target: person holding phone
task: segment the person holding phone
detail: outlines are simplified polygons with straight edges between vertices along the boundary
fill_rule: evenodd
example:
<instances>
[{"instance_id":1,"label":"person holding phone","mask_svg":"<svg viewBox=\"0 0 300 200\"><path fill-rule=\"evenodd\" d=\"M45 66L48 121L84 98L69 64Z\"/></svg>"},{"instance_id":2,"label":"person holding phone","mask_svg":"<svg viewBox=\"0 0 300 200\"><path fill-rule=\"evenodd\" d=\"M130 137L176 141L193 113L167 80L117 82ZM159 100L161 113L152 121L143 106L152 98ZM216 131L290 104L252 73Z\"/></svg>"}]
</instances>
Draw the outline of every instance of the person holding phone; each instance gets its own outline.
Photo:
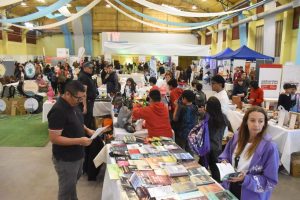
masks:
<instances>
[{"instance_id":1,"label":"person holding phone","mask_svg":"<svg viewBox=\"0 0 300 200\"><path fill-rule=\"evenodd\" d=\"M267 115L262 107L254 106L247 111L237 134L228 142L223 152L219 157L219 160L224 163L229 163L233 165L238 173L240 172L237 177L232 177L228 180L222 183L225 188L230 190L237 198L245 200L249 199L264 200L270 199L272 191L278 182L279 154L276 144L272 142L270 136L265 133L268 125Z\"/></svg>"}]
</instances>

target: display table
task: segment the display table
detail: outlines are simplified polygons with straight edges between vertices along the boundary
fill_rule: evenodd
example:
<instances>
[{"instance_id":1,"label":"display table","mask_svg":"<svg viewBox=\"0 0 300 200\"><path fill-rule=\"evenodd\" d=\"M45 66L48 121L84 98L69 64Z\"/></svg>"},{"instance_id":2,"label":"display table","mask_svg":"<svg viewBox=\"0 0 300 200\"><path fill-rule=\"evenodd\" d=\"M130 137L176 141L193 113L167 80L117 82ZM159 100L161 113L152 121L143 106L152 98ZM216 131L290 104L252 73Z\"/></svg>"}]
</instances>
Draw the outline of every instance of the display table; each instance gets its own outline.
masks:
<instances>
[{"instance_id":1,"label":"display table","mask_svg":"<svg viewBox=\"0 0 300 200\"><path fill-rule=\"evenodd\" d=\"M286 128L281 127L276 124L272 123L274 122L269 121L269 125L267 131L267 133L271 135L273 141L277 144L280 154L280 158L281 162L286 170L290 173L290 169L291 155L294 152L300 151L300 147L299 143L300 139L300 129L291 130ZM241 125L244 114L238 111L230 111L227 116L232 126L234 131L236 131L240 125Z\"/></svg>"},{"instance_id":2,"label":"display table","mask_svg":"<svg viewBox=\"0 0 300 200\"><path fill-rule=\"evenodd\" d=\"M42 122L46 122L48 121L47 116L49 112L55 103L55 101L52 101L46 100L43 104L42 118Z\"/></svg>"}]
</instances>

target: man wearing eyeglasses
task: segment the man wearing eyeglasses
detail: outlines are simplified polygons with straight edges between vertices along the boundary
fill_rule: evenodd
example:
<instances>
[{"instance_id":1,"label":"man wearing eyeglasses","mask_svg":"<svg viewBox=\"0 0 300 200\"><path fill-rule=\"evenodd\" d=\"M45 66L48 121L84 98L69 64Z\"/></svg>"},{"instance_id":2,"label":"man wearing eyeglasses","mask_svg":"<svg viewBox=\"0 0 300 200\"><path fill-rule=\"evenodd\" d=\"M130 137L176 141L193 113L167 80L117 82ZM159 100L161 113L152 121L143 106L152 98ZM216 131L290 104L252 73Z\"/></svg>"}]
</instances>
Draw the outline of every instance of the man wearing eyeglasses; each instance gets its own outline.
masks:
<instances>
[{"instance_id":1,"label":"man wearing eyeglasses","mask_svg":"<svg viewBox=\"0 0 300 200\"><path fill-rule=\"evenodd\" d=\"M95 132L85 126L82 113L78 106L85 98L85 87L78 81L70 81L65 88L65 92L57 101L48 114L49 137L52 144L53 161L55 169L58 175L59 187L58 198L59 200L68 199L77 199L76 187L77 181L81 177L84 154L84 146L89 146L92 141L84 135L86 134L90 136Z\"/></svg>"}]
</instances>

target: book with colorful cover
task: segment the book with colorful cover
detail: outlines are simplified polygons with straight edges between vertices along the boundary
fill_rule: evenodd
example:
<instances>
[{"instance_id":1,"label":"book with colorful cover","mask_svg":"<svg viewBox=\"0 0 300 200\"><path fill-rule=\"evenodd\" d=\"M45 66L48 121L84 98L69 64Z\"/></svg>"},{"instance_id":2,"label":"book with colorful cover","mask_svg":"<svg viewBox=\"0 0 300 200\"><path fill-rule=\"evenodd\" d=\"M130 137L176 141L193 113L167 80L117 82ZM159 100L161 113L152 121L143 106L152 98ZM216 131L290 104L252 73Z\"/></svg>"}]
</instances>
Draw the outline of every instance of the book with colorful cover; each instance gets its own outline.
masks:
<instances>
[{"instance_id":1,"label":"book with colorful cover","mask_svg":"<svg viewBox=\"0 0 300 200\"><path fill-rule=\"evenodd\" d=\"M120 177L120 181L123 188L126 189L124 188L129 188L133 189L133 188L129 180L131 176L131 174L122 174Z\"/></svg>"},{"instance_id":2,"label":"book with colorful cover","mask_svg":"<svg viewBox=\"0 0 300 200\"><path fill-rule=\"evenodd\" d=\"M162 162L171 163L177 163L177 161L175 157L173 156L162 156L161 159L162 157Z\"/></svg>"},{"instance_id":3,"label":"book with colorful cover","mask_svg":"<svg viewBox=\"0 0 300 200\"><path fill-rule=\"evenodd\" d=\"M223 191L215 193L210 193L209 196L212 200L237 200L239 199L235 197L230 191L226 190Z\"/></svg>"},{"instance_id":4,"label":"book with colorful cover","mask_svg":"<svg viewBox=\"0 0 300 200\"><path fill-rule=\"evenodd\" d=\"M205 194L206 195L211 192L214 193L220 192L225 190L217 183L213 183L213 184L198 186L198 190Z\"/></svg>"},{"instance_id":5,"label":"book with colorful cover","mask_svg":"<svg viewBox=\"0 0 300 200\"><path fill-rule=\"evenodd\" d=\"M169 176L165 175L166 176L160 175L151 175L150 177L149 175L149 180L150 180L152 185L161 185L166 186L164 185L169 185L171 184L171 180Z\"/></svg>"},{"instance_id":6,"label":"book with colorful cover","mask_svg":"<svg viewBox=\"0 0 300 200\"><path fill-rule=\"evenodd\" d=\"M138 170L136 165L130 165L128 166L122 166L121 169L122 170L124 174L131 174L136 171Z\"/></svg>"},{"instance_id":7,"label":"book with colorful cover","mask_svg":"<svg viewBox=\"0 0 300 200\"><path fill-rule=\"evenodd\" d=\"M159 163L159 162L163 162L163 159L160 157L153 157L149 158L146 158L144 159L149 165L152 169L158 169L160 168Z\"/></svg>"},{"instance_id":8,"label":"book with colorful cover","mask_svg":"<svg viewBox=\"0 0 300 200\"><path fill-rule=\"evenodd\" d=\"M190 192L196 191L198 190L195 184L190 181L186 182L182 182L176 183L171 184L172 187L174 192L177 192L175 193L180 194Z\"/></svg>"},{"instance_id":9,"label":"book with colorful cover","mask_svg":"<svg viewBox=\"0 0 300 200\"><path fill-rule=\"evenodd\" d=\"M158 152L159 156L160 157L167 156L171 156L171 154L167 151L160 151L162 152Z\"/></svg>"},{"instance_id":10,"label":"book with colorful cover","mask_svg":"<svg viewBox=\"0 0 300 200\"><path fill-rule=\"evenodd\" d=\"M173 191L172 187L169 185L165 186L163 186L157 187L147 188L151 198L159 199L169 197L167 196L172 196L176 195Z\"/></svg>"},{"instance_id":11,"label":"book with colorful cover","mask_svg":"<svg viewBox=\"0 0 300 200\"><path fill-rule=\"evenodd\" d=\"M131 149L138 149L141 145L142 147L142 144L138 144L137 143L133 144L128 144L126 145L128 150Z\"/></svg>"},{"instance_id":12,"label":"book with colorful cover","mask_svg":"<svg viewBox=\"0 0 300 200\"><path fill-rule=\"evenodd\" d=\"M120 167L125 166L129 166L129 162L125 160L126 161L122 160L118 160L120 161L117 161L117 165Z\"/></svg>"},{"instance_id":13,"label":"book with colorful cover","mask_svg":"<svg viewBox=\"0 0 300 200\"><path fill-rule=\"evenodd\" d=\"M139 200L139 198L136 193L134 189L132 188L123 188L126 193L126 194L128 198L128 199L133 200Z\"/></svg>"},{"instance_id":14,"label":"book with colorful cover","mask_svg":"<svg viewBox=\"0 0 300 200\"><path fill-rule=\"evenodd\" d=\"M143 147L148 153L149 154L156 154L160 152L153 146L149 144L145 144Z\"/></svg>"},{"instance_id":15,"label":"book with colorful cover","mask_svg":"<svg viewBox=\"0 0 300 200\"><path fill-rule=\"evenodd\" d=\"M180 183L187 182L191 181L189 176L180 176L178 177L171 177L171 183Z\"/></svg>"},{"instance_id":16,"label":"book with colorful cover","mask_svg":"<svg viewBox=\"0 0 300 200\"><path fill-rule=\"evenodd\" d=\"M167 175L166 171L164 169L160 168L156 169L154 169L155 174L158 175Z\"/></svg>"},{"instance_id":17,"label":"book with colorful cover","mask_svg":"<svg viewBox=\"0 0 300 200\"><path fill-rule=\"evenodd\" d=\"M188 175L188 171L186 169L183 165L166 165L165 168L164 168L167 174L172 177L175 176L183 176Z\"/></svg>"},{"instance_id":18,"label":"book with colorful cover","mask_svg":"<svg viewBox=\"0 0 300 200\"><path fill-rule=\"evenodd\" d=\"M194 160L193 156L189 153L175 153L173 154L176 159L179 160Z\"/></svg>"},{"instance_id":19,"label":"book with colorful cover","mask_svg":"<svg viewBox=\"0 0 300 200\"><path fill-rule=\"evenodd\" d=\"M188 162L186 162L180 163L188 170L193 169L201 167L201 165L196 161L192 161Z\"/></svg>"},{"instance_id":20,"label":"book with colorful cover","mask_svg":"<svg viewBox=\"0 0 300 200\"><path fill-rule=\"evenodd\" d=\"M198 167L200 168L196 168L190 169L188 170L190 175L209 175L207 176L211 175L205 167Z\"/></svg>"},{"instance_id":21,"label":"book with colorful cover","mask_svg":"<svg viewBox=\"0 0 300 200\"><path fill-rule=\"evenodd\" d=\"M206 185L215 183L215 182L210 176L206 175L193 175L191 176L190 177L191 181L197 185L198 186L202 185Z\"/></svg>"},{"instance_id":22,"label":"book with colorful cover","mask_svg":"<svg viewBox=\"0 0 300 200\"><path fill-rule=\"evenodd\" d=\"M117 156L127 156L128 154L128 150L126 146L127 145L113 145L112 147L111 145L110 151L113 152L114 155Z\"/></svg>"},{"instance_id":23,"label":"book with colorful cover","mask_svg":"<svg viewBox=\"0 0 300 200\"><path fill-rule=\"evenodd\" d=\"M180 200L208 200L208 198L202 193L198 190L196 191L195 191L179 194L179 196Z\"/></svg>"},{"instance_id":24,"label":"book with colorful cover","mask_svg":"<svg viewBox=\"0 0 300 200\"><path fill-rule=\"evenodd\" d=\"M139 149L128 149L128 151L130 155L133 154L140 154L140 153Z\"/></svg>"},{"instance_id":25,"label":"book with colorful cover","mask_svg":"<svg viewBox=\"0 0 300 200\"><path fill-rule=\"evenodd\" d=\"M136 141L136 137L133 135L125 135L123 139L126 144L129 144L137 142Z\"/></svg>"},{"instance_id":26,"label":"book with colorful cover","mask_svg":"<svg viewBox=\"0 0 300 200\"><path fill-rule=\"evenodd\" d=\"M144 155L142 154L130 154L130 159L133 160L140 160L144 158Z\"/></svg>"},{"instance_id":27,"label":"book with colorful cover","mask_svg":"<svg viewBox=\"0 0 300 200\"><path fill-rule=\"evenodd\" d=\"M109 175L110 179L112 180L116 180L120 179L120 175L124 174L123 173L122 171L117 164L107 164L107 168Z\"/></svg>"}]
</instances>

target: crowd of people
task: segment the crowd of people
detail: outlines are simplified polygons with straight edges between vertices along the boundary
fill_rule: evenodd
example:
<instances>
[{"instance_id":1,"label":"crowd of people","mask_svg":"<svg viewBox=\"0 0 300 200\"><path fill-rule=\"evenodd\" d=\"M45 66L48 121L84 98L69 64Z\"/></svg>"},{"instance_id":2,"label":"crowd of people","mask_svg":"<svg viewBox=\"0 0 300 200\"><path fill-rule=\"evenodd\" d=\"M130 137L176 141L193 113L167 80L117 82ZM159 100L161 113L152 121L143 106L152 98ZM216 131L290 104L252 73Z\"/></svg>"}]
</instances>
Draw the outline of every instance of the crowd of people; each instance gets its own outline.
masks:
<instances>
[{"instance_id":1,"label":"crowd of people","mask_svg":"<svg viewBox=\"0 0 300 200\"><path fill-rule=\"evenodd\" d=\"M189 141L191 130L202 124L207 124L209 137L209 150L200 156L199 163L210 169L212 176L216 181L221 182L220 175L216 163L222 162L231 164L240 172L238 176L223 182L223 186L231 191L239 198L243 199L252 196L256 199L268 199L278 180L277 172L279 165L278 150L267 134L267 116L264 110L260 107L263 101L263 90L259 88L256 80L252 80L246 73L241 71L233 77L234 87L232 96L240 96L242 100L247 101L254 106L246 112L238 131L224 148L221 143L226 129L233 130L227 117L230 101L227 93L224 88L226 80L220 74L210 77L211 88L216 93L209 98L202 89L202 82L197 80L191 81L191 70L190 66L176 77L176 70L166 70L159 64L158 69L158 77L150 77L148 81L151 87L148 92L148 104L143 104L133 101L138 93L135 81L129 77L122 91L118 76L112 64L104 63L86 62L72 69L68 63L59 63L53 67L49 65L42 67L41 63L35 63L35 78L40 89L45 91L50 85L59 97L48 115L49 129L49 136L52 143L53 161L59 180L59 199L76 198L76 184L82 170L87 174L90 181L95 180L99 170L94 167L92 160L101 149L104 144L102 139L88 140L94 132L93 108L95 100L98 95L97 84L92 77L95 73L100 75L102 84L106 84L107 92L113 99L119 92L123 99L132 99L132 116L133 122L142 118L145 122L145 127L148 131L148 137L162 136L175 138L176 143L191 154L195 154ZM285 84L285 93L281 94L279 104L285 108L292 110L299 106L291 103L300 96L294 93L296 89L293 85ZM15 78L20 81L27 80L23 64L16 63ZM49 83L44 81L43 76L48 78ZM182 81L188 87L183 89ZM80 69L77 74L73 71ZM73 80L76 76L78 80Z\"/></svg>"}]
</instances>

